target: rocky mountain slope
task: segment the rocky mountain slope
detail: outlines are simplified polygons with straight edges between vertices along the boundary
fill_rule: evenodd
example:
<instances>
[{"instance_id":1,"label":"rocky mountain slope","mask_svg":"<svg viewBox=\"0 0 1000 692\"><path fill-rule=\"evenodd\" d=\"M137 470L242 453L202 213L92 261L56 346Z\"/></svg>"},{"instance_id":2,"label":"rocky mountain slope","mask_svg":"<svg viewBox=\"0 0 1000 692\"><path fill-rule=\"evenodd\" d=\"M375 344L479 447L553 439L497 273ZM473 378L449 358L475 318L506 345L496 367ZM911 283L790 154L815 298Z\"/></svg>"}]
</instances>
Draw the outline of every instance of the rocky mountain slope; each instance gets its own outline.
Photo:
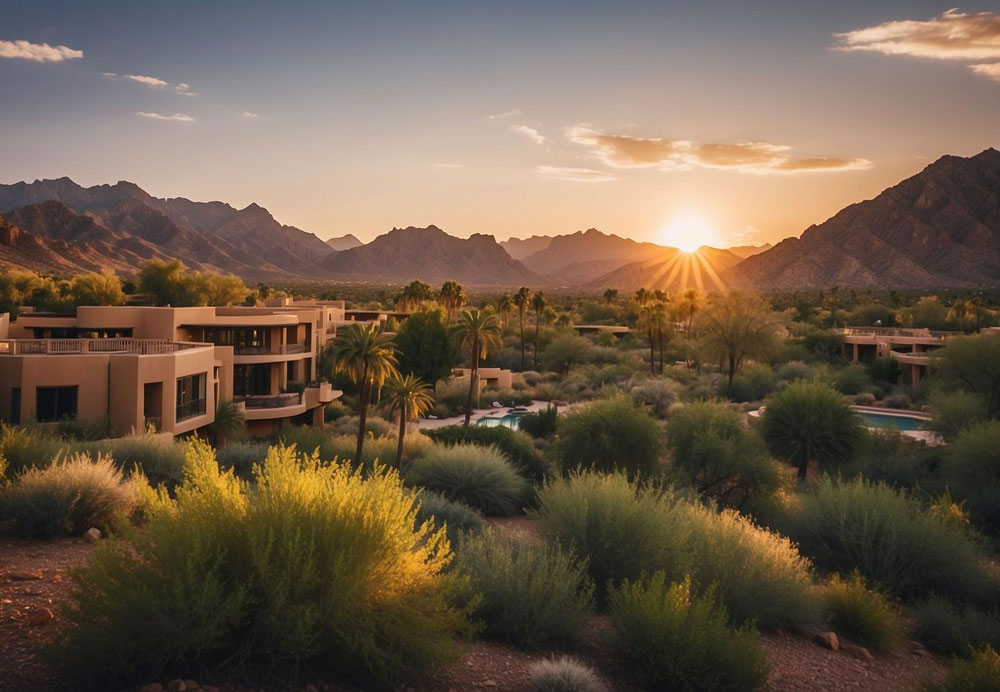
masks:
<instances>
[{"instance_id":1,"label":"rocky mountain slope","mask_svg":"<svg viewBox=\"0 0 1000 692\"><path fill-rule=\"evenodd\" d=\"M610 234L606 234L592 228L587 230L553 237L545 248L533 253L522 260L527 268L559 284L572 285L588 280L629 263L652 258L664 250L663 246L650 243L642 243Z\"/></svg>"},{"instance_id":2,"label":"rocky mountain slope","mask_svg":"<svg viewBox=\"0 0 1000 692\"><path fill-rule=\"evenodd\" d=\"M630 263L583 283L580 287L592 292L598 292L610 288L631 292L643 287L652 290L657 289L677 293L690 289L709 291L720 290L725 287L720 276L739 264L743 259L729 251L704 246L694 253L686 253L673 248L660 248L659 252L649 258Z\"/></svg>"},{"instance_id":3,"label":"rocky mountain slope","mask_svg":"<svg viewBox=\"0 0 1000 692\"><path fill-rule=\"evenodd\" d=\"M1000 152L991 148L971 157L945 156L926 167L923 171L882 192L876 198L848 206L824 223L808 228L800 238L788 238L769 250L744 260L723 278L730 285L761 290L830 287L923 288L996 286L1000 281Z\"/></svg>"},{"instance_id":4,"label":"rocky mountain slope","mask_svg":"<svg viewBox=\"0 0 1000 692\"><path fill-rule=\"evenodd\" d=\"M499 243L508 253L512 257L517 260L522 260L534 253L544 249L551 243L553 236L543 235L533 235L527 238L512 237Z\"/></svg>"},{"instance_id":5,"label":"rocky mountain slope","mask_svg":"<svg viewBox=\"0 0 1000 692\"><path fill-rule=\"evenodd\" d=\"M352 234L346 234L346 235L330 238L325 241L330 248L336 251L341 251L350 249L361 246L363 244L357 237Z\"/></svg>"}]
</instances>

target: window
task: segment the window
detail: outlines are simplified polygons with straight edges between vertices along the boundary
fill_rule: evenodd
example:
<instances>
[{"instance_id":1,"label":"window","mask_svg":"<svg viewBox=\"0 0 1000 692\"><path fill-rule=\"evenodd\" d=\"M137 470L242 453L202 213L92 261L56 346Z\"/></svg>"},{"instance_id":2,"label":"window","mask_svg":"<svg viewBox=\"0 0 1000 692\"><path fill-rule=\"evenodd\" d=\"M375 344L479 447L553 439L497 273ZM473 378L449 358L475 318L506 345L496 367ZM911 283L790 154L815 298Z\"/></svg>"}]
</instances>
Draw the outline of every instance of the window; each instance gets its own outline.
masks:
<instances>
[{"instance_id":1,"label":"window","mask_svg":"<svg viewBox=\"0 0 1000 692\"><path fill-rule=\"evenodd\" d=\"M176 422L206 414L206 388L207 372L183 377L177 379Z\"/></svg>"},{"instance_id":2,"label":"window","mask_svg":"<svg viewBox=\"0 0 1000 692\"><path fill-rule=\"evenodd\" d=\"M37 387L36 392L36 419L40 422L49 422L67 419L73 419L77 418L78 386L67 386L65 387Z\"/></svg>"},{"instance_id":3,"label":"window","mask_svg":"<svg viewBox=\"0 0 1000 692\"><path fill-rule=\"evenodd\" d=\"M11 403L10 420L11 424L16 425L20 424L21 420L21 387L16 387L11 389Z\"/></svg>"}]
</instances>

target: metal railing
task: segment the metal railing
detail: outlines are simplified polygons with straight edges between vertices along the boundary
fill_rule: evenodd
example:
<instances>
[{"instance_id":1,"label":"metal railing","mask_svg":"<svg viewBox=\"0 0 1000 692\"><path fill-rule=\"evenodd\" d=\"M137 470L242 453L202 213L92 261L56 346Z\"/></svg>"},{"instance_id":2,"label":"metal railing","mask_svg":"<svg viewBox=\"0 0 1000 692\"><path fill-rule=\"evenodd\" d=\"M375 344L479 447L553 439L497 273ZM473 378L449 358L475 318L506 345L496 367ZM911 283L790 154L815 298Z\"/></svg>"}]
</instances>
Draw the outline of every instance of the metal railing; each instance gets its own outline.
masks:
<instances>
[{"instance_id":1,"label":"metal railing","mask_svg":"<svg viewBox=\"0 0 1000 692\"><path fill-rule=\"evenodd\" d=\"M845 327L843 333L848 336L879 336L913 338L931 338L940 340L950 336L955 336L957 332L935 330L931 330L927 328L906 328L884 327Z\"/></svg>"},{"instance_id":2,"label":"metal railing","mask_svg":"<svg viewBox=\"0 0 1000 692\"><path fill-rule=\"evenodd\" d=\"M247 395L234 397L234 401L238 403L243 403L246 409L258 409L281 408L300 405L302 401L302 393L298 392L289 392L272 395Z\"/></svg>"},{"instance_id":3,"label":"metal railing","mask_svg":"<svg viewBox=\"0 0 1000 692\"><path fill-rule=\"evenodd\" d=\"M203 398L177 404L176 409L176 421L180 422L195 417L205 415L207 410L206 403L206 399Z\"/></svg>"},{"instance_id":4,"label":"metal railing","mask_svg":"<svg viewBox=\"0 0 1000 692\"><path fill-rule=\"evenodd\" d=\"M59 355L85 354L90 353L101 354L124 353L144 355L158 355L196 348L210 346L210 344L196 343L174 342L162 339L111 338L106 339L8 339L0 340L0 355L34 355L38 354Z\"/></svg>"}]
</instances>

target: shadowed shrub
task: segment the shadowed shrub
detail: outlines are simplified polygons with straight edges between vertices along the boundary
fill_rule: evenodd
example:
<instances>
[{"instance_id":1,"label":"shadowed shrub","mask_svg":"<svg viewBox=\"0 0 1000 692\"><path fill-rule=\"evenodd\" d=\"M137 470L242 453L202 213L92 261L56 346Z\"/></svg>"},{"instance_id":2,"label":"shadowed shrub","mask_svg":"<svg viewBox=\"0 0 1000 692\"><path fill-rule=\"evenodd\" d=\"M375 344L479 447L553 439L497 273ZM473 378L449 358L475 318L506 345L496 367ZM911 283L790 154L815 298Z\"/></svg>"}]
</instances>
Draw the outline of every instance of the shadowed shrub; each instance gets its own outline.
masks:
<instances>
[{"instance_id":1,"label":"shadowed shrub","mask_svg":"<svg viewBox=\"0 0 1000 692\"><path fill-rule=\"evenodd\" d=\"M1000 610L980 610L974 607L956 605L941 597L933 597L917 606L915 613L917 623L916 634L929 649L945 654L952 655L968 656L972 650L989 645L1000 649Z\"/></svg>"},{"instance_id":2,"label":"shadowed shrub","mask_svg":"<svg viewBox=\"0 0 1000 692\"><path fill-rule=\"evenodd\" d=\"M765 688L768 668L766 657L758 646L758 635L748 625L736 630L728 625L725 608L718 604L711 589L703 595L692 593L690 580L670 584L663 572L656 572L649 580L625 583L611 593L609 607L616 635L615 645L639 683L651 689L716 690L756 690Z\"/></svg>"},{"instance_id":3,"label":"shadowed shrub","mask_svg":"<svg viewBox=\"0 0 1000 692\"><path fill-rule=\"evenodd\" d=\"M107 530L117 514L130 515L138 506L138 496L132 482L124 480L120 471L108 457L99 457L95 460L85 455L77 454L56 460L46 468L27 468L19 474L4 488L0 485L0 520L13 519L15 533L27 538L47 538L62 534L79 534L94 526Z\"/></svg>"},{"instance_id":4,"label":"shadowed shrub","mask_svg":"<svg viewBox=\"0 0 1000 692\"><path fill-rule=\"evenodd\" d=\"M526 414L520 417L518 422L518 426L521 431L534 438L549 438L553 436L557 430L558 418L558 412L555 406L550 405L541 411Z\"/></svg>"},{"instance_id":5,"label":"shadowed shrub","mask_svg":"<svg viewBox=\"0 0 1000 692\"><path fill-rule=\"evenodd\" d=\"M1000 533L1000 421L991 421L977 424L961 431L944 451L944 462L941 468L941 477L955 496L966 501L968 510L974 522L993 533Z\"/></svg>"},{"instance_id":6,"label":"shadowed shrub","mask_svg":"<svg viewBox=\"0 0 1000 692\"><path fill-rule=\"evenodd\" d=\"M464 503L449 500L437 492L424 490L419 493L417 497L419 505L415 518L415 526L420 527L425 521L431 521L436 529L446 528L448 539L453 546L457 544L459 539L463 533L478 532L485 528L486 522L481 514Z\"/></svg>"},{"instance_id":7,"label":"shadowed shrub","mask_svg":"<svg viewBox=\"0 0 1000 692\"><path fill-rule=\"evenodd\" d=\"M946 692L995 692L1000 684L1000 655L995 648L989 646L974 652L969 660L958 659L953 662L942 688Z\"/></svg>"},{"instance_id":8,"label":"shadowed shrub","mask_svg":"<svg viewBox=\"0 0 1000 692\"><path fill-rule=\"evenodd\" d=\"M501 451L520 473L530 480L539 482L547 476L548 465L535 449L530 438L525 434L502 426L490 427L475 425L466 426L457 425L428 430L424 435L441 444L450 445L466 443L482 446L494 446Z\"/></svg>"},{"instance_id":9,"label":"shadowed shrub","mask_svg":"<svg viewBox=\"0 0 1000 692\"><path fill-rule=\"evenodd\" d=\"M555 455L563 472L575 470L592 470L602 472L623 471L633 477L650 475L658 466L661 440L659 428L644 410L634 405L627 397L619 395L607 399L596 401L571 411L560 419L558 426L558 439L554 446Z\"/></svg>"},{"instance_id":10,"label":"shadowed shrub","mask_svg":"<svg viewBox=\"0 0 1000 692\"><path fill-rule=\"evenodd\" d=\"M80 444L69 449L86 453L96 456L100 454L108 455L120 469L126 471L139 470L152 485L166 484L170 488L180 483L183 477L184 451L183 445L175 442L168 437L158 436L150 434L139 434L106 440Z\"/></svg>"},{"instance_id":11,"label":"shadowed shrub","mask_svg":"<svg viewBox=\"0 0 1000 692\"><path fill-rule=\"evenodd\" d=\"M591 611L594 589L585 567L572 556L554 547L539 545L489 531L480 535L464 538L457 553L456 568L469 578L465 601L474 604L474 614L485 622L485 632L488 636L508 641L524 648L533 649L551 641L572 641L577 639Z\"/></svg>"},{"instance_id":12,"label":"shadowed shrub","mask_svg":"<svg viewBox=\"0 0 1000 692\"><path fill-rule=\"evenodd\" d=\"M528 667L529 681L529 691L534 692L603 692L607 689L595 672L582 663L568 656L560 656L534 662Z\"/></svg>"},{"instance_id":13,"label":"shadowed shrub","mask_svg":"<svg viewBox=\"0 0 1000 692\"><path fill-rule=\"evenodd\" d=\"M899 642L901 628L898 610L881 590L868 588L863 577L856 571L845 579L836 574L831 577L825 591L825 608L831 624L836 631L878 652L888 652Z\"/></svg>"},{"instance_id":14,"label":"shadowed shrub","mask_svg":"<svg viewBox=\"0 0 1000 692\"><path fill-rule=\"evenodd\" d=\"M662 377L648 379L632 387L630 391L631 396L637 403L647 406L653 415L658 418L665 418L669 409L678 400L677 386L673 381Z\"/></svg>"},{"instance_id":15,"label":"shadowed shrub","mask_svg":"<svg viewBox=\"0 0 1000 692\"><path fill-rule=\"evenodd\" d=\"M949 392L933 392L930 397L929 402L934 415L933 419L927 422L924 427L937 433L947 440L953 440L961 431L986 419L987 415L985 398L980 395L961 390Z\"/></svg>"},{"instance_id":16,"label":"shadowed shrub","mask_svg":"<svg viewBox=\"0 0 1000 692\"><path fill-rule=\"evenodd\" d=\"M504 455L495 447L482 447L471 444L458 444L451 446L438 445L413 462L406 474L406 479L410 484L440 493L449 500L462 502L489 515L509 516L520 512L528 501L531 488L530 483L518 473Z\"/></svg>"},{"instance_id":17,"label":"shadowed shrub","mask_svg":"<svg viewBox=\"0 0 1000 692\"><path fill-rule=\"evenodd\" d=\"M216 450L216 455L220 468L227 470L231 469L238 477L244 480L252 479L254 465L261 463L267 456L270 446L265 442L235 442Z\"/></svg>"},{"instance_id":18,"label":"shadowed shrub","mask_svg":"<svg viewBox=\"0 0 1000 692\"><path fill-rule=\"evenodd\" d=\"M268 665L314 658L384 685L415 669L438 662L450 654L453 633L464 628L463 617L448 604L454 579L441 573L451 557L444 531L434 532L429 524L415 530L413 494L401 485L394 471L379 470L365 479L345 465L327 465L287 448L273 448L256 472L254 491L227 472L221 472L209 447L194 442L188 448L184 482L172 500L165 490L144 490L145 526L99 546L86 566L72 571L75 584L66 624L54 645L66 674L76 684L133 685L174 671L226 665L237 669L264 660Z\"/></svg>"}]
</instances>

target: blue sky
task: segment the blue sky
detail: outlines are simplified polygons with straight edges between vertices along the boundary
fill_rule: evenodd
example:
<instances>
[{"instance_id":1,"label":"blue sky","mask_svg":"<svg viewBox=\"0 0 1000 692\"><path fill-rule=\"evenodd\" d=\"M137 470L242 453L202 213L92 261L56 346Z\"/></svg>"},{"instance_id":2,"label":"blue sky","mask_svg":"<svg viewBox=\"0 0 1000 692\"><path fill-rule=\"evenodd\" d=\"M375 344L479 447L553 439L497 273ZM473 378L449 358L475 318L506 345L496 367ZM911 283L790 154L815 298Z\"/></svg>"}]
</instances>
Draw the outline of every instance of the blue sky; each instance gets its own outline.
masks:
<instances>
[{"instance_id":1,"label":"blue sky","mask_svg":"<svg viewBox=\"0 0 1000 692\"><path fill-rule=\"evenodd\" d=\"M945 153L971 155L1000 141L1000 68L1000 23L986 2L961 6L961 16L946 17L947 4L924 2L448 3L0 2L0 183L68 175L84 185L130 179L156 195L265 205L278 219L326 237L351 232L366 240L394 226L436 224L457 235L484 232L506 237L570 232L592 226L638 239L670 242L677 218L702 220L691 226L717 244L778 240L825 219L844 205L873 195ZM976 32L963 46L937 40L938 27L960 26ZM59 60L30 59L22 42L70 50ZM879 30L879 37L861 34L834 36L866 28ZM920 21L916 28L887 22Z\"/></svg>"}]
</instances>

